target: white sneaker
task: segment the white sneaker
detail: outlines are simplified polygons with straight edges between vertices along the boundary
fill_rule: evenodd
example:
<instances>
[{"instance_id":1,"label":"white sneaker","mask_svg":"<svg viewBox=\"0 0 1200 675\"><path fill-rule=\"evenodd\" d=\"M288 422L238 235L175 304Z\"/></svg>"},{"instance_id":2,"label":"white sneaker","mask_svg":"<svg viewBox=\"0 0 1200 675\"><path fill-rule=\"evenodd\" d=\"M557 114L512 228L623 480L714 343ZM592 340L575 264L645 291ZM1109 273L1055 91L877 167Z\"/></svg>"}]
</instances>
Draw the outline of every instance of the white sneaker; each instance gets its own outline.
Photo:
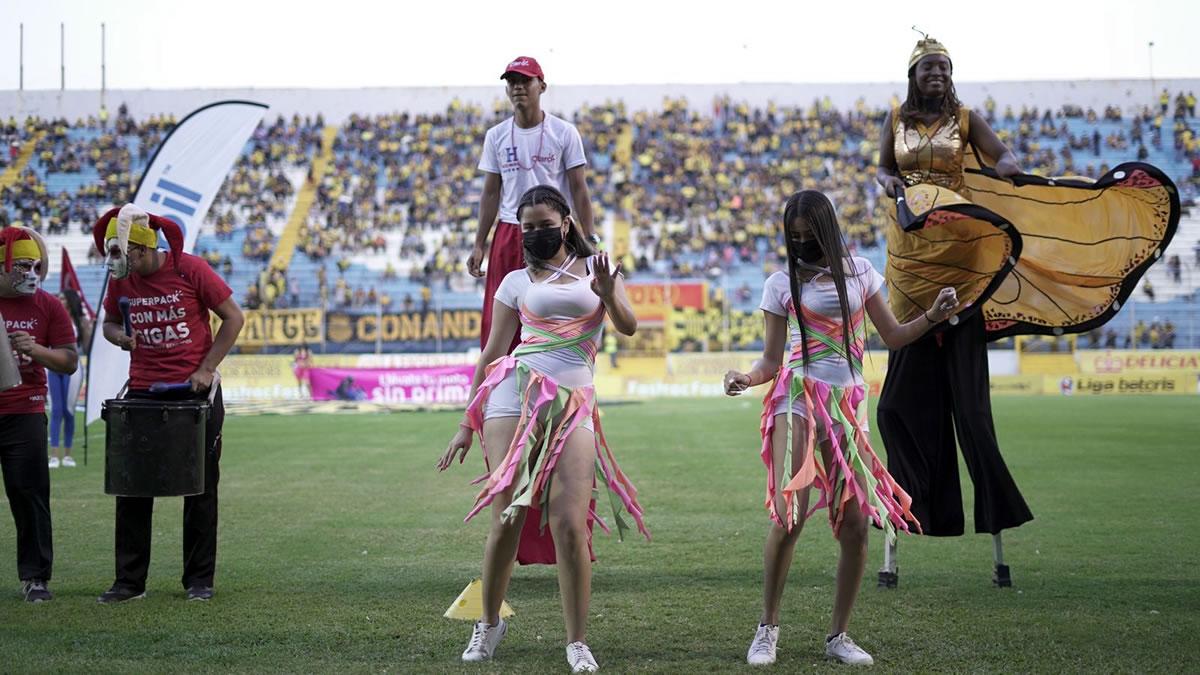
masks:
<instances>
[{"instance_id":1,"label":"white sneaker","mask_svg":"<svg viewBox=\"0 0 1200 675\"><path fill-rule=\"evenodd\" d=\"M874 663L873 658L866 652L854 643L847 633L843 632L828 640L825 647L826 656L849 665L870 665Z\"/></svg>"},{"instance_id":2,"label":"white sneaker","mask_svg":"<svg viewBox=\"0 0 1200 675\"><path fill-rule=\"evenodd\" d=\"M501 619L497 624L489 625L481 621L475 622L472 636L466 649L462 654L462 660L466 662L479 662L489 660L493 657L496 648L506 632L506 623Z\"/></svg>"},{"instance_id":3,"label":"white sneaker","mask_svg":"<svg viewBox=\"0 0 1200 675\"><path fill-rule=\"evenodd\" d=\"M62 458L61 463L62 467L69 467L71 468L76 467L76 461L69 455Z\"/></svg>"},{"instance_id":4,"label":"white sneaker","mask_svg":"<svg viewBox=\"0 0 1200 675\"><path fill-rule=\"evenodd\" d=\"M751 665L770 665L776 662L776 650L779 633L779 625L759 625L756 634L747 654L747 663Z\"/></svg>"},{"instance_id":5,"label":"white sneaker","mask_svg":"<svg viewBox=\"0 0 1200 675\"><path fill-rule=\"evenodd\" d=\"M588 646L582 642L577 641L569 644L566 648L567 660L572 669L572 673L584 673L597 672L599 667L592 654Z\"/></svg>"},{"instance_id":6,"label":"white sneaker","mask_svg":"<svg viewBox=\"0 0 1200 675\"><path fill-rule=\"evenodd\" d=\"M60 464L59 458L53 456L49 458L49 468L53 469L54 468L59 468Z\"/></svg>"}]
</instances>

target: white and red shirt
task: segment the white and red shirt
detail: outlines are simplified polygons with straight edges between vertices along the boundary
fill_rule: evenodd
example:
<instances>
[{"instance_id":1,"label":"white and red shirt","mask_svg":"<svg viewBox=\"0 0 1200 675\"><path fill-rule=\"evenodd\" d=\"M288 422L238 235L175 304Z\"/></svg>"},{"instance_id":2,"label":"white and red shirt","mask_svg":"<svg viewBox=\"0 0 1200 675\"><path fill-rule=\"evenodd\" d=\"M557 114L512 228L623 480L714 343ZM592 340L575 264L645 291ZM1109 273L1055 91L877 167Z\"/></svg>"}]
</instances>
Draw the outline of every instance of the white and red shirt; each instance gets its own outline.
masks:
<instances>
[{"instance_id":1,"label":"white and red shirt","mask_svg":"<svg viewBox=\"0 0 1200 675\"><path fill-rule=\"evenodd\" d=\"M33 296L0 297L0 313L3 317L8 332L23 331L29 333L37 344L50 348L75 346L76 338L73 322L59 299L48 292L38 289ZM44 413L47 388L46 368L26 355L16 354L21 378L21 385L0 393L0 414Z\"/></svg>"},{"instance_id":2,"label":"white and red shirt","mask_svg":"<svg viewBox=\"0 0 1200 675\"><path fill-rule=\"evenodd\" d=\"M518 223L516 212L520 198L527 190L538 185L550 185L555 187L566 197L568 205L573 205L566 171L587 164L581 136L574 125L554 115L545 112L543 122L528 129L517 128L514 118L510 118L489 129L486 133L482 155L478 165L480 171L501 175L501 194L499 216L501 222Z\"/></svg>"},{"instance_id":3,"label":"white and red shirt","mask_svg":"<svg viewBox=\"0 0 1200 675\"><path fill-rule=\"evenodd\" d=\"M154 274L142 277L134 272L124 279L110 279L104 302L105 313L112 317L120 317L119 298L129 297L131 324L138 334L137 346L131 353L129 388L145 390L155 383L175 384L185 382L198 369L213 343L209 312L231 296L231 289L202 258L183 253L177 270L171 255Z\"/></svg>"}]
</instances>

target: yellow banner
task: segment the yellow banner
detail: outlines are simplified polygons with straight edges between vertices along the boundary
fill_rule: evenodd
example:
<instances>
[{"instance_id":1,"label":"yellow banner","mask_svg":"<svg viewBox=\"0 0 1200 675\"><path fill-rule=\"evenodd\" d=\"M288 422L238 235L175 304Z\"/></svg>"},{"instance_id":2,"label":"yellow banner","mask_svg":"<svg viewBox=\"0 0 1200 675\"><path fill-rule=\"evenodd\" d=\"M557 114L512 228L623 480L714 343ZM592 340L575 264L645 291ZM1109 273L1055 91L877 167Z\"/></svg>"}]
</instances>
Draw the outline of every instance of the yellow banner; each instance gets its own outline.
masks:
<instances>
[{"instance_id":1,"label":"yellow banner","mask_svg":"<svg viewBox=\"0 0 1200 675\"><path fill-rule=\"evenodd\" d=\"M672 375L688 375L720 379L730 370L748 371L756 359L761 358L761 352L741 352L679 353L668 354L666 358L666 373Z\"/></svg>"},{"instance_id":2,"label":"yellow banner","mask_svg":"<svg viewBox=\"0 0 1200 675\"><path fill-rule=\"evenodd\" d=\"M699 351L718 351L728 347L735 351L744 349L756 342L761 342L763 334L763 320L761 311L724 310L719 306L712 305L705 308L675 308L670 311L669 332L667 346L668 351L694 352Z\"/></svg>"},{"instance_id":3,"label":"yellow banner","mask_svg":"<svg viewBox=\"0 0 1200 675\"><path fill-rule=\"evenodd\" d=\"M219 369L222 379L222 389L225 400L233 402L250 401L273 401L308 400L307 391L303 390L292 369L292 357L288 355L257 356L251 355L230 355L222 362Z\"/></svg>"},{"instance_id":4,"label":"yellow banner","mask_svg":"<svg viewBox=\"0 0 1200 675\"><path fill-rule=\"evenodd\" d=\"M1087 374L1115 374L1128 372L1165 371L1200 371L1200 351L1171 350L1081 350L1076 353L1080 371Z\"/></svg>"},{"instance_id":5,"label":"yellow banner","mask_svg":"<svg viewBox=\"0 0 1200 675\"><path fill-rule=\"evenodd\" d=\"M1186 372L1150 372L1145 371L1135 373L1109 374L1083 374L1058 377L1045 375L1043 385L1043 392L1047 394L1079 395L1194 395L1200 392L1200 371Z\"/></svg>"},{"instance_id":6,"label":"yellow banner","mask_svg":"<svg viewBox=\"0 0 1200 675\"><path fill-rule=\"evenodd\" d=\"M744 371L761 355L756 351L705 354L673 354L668 357L618 357L617 368L612 368L608 358L598 358L595 383L601 399L649 399L669 397L722 397L722 377L728 369ZM991 377L991 394L996 395L1200 395L1200 370L1185 372L1148 372L1117 374L995 375ZM291 355L230 355L220 366L225 398L230 401L287 401L308 399L308 392L302 389L293 372ZM465 362L465 354L410 354L388 356L366 355L313 355L313 365L361 367L424 365ZM868 352L864 376L872 398L878 397L886 365L887 352ZM765 391L761 385L747 395L747 400L759 400Z\"/></svg>"},{"instance_id":7,"label":"yellow banner","mask_svg":"<svg viewBox=\"0 0 1200 675\"><path fill-rule=\"evenodd\" d=\"M702 353L670 353L665 357L618 357L618 367L612 368L608 359L598 358L595 383L599 397L607 399L649 399L667 397L706 397L723 395L723 376L729 370L747 372L762 353L757 351ZM878 396L886 369L888 353L884 351L869 351L864 359L864 378L870 397ZM762 398L763 384L747 395ZM1038 388L1034 393L1040 393L1040 378Z\"/></svg>"},{"instance_id":8,"label":"yellow banner","mask_svg":"<svg viewBox=\"0 0 1200 675\"><path fill-rule=\"evenodd\" d=\"M990 394L995 395L1039 395L1043 394L1045 376L1041 375L991 375L990 380Z\"/></svg>"},{"instance_id":9,"label":"yellow banner","mask_svg":"<svg viewBox=\"0 0 1200 675\"><path fill-rule=\"evenodd\" d=\"M375 343L420 342L428 343L428 351L433 351L437 340L477 340L480 334L481 312L476 309L456 309L450 310L419 312L391 312L380 315L366 312L343 312L331 311L328 315L328 342L336 344L355 342Z\"/></svg>"},{"instance_id":10,"label":"yellow banner","mask_svg":"<svg viewBox=\"0 0 1200 675\"><path fill-rule=\"evenodd\" d=\"M238 347L297 346L304 344L312 345L321 342L324 323L323 311L319 308L301 309L243 310L245 323L236 343ZM210 315L214 336L220 325L220 320L215 313Z\"/></svg>"},{"instance_id":11,"label":"yellow banner","mask_svg":"<svg viewBox=\"0 0 1200 675\"><path fill-rule=\"evenodd\" d=\"M1019 355L1019 363L1020 373L1026 375L1049 375L1075 373L1079 371L1075 355L1068 353L1037 353L1033 354L1023 353Z\"/></svg>"}]
</instances>

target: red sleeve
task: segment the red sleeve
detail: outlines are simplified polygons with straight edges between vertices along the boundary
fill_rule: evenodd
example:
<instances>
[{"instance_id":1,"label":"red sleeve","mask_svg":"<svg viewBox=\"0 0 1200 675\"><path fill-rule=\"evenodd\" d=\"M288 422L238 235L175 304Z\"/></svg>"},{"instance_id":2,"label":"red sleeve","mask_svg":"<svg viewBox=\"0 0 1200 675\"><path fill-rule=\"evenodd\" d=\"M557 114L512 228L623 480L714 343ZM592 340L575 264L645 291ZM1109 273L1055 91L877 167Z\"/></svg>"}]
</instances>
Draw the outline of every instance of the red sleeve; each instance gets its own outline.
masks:
<instances>
[{"instance_id":1,"label":"red sleeve","mask_svg":"<svg viewBox=\"0 0 1200 675\"><path fill-rule=\"evenodd\" d=\"M73 322L62 303L52 296L47 296L44 305L48 321L47 336L47 346L54 348L70 345L75 345L77 340Z\"/></svg>"},{"instance_id":2,"label":"red sleeve","mask_svg":"<svg viewBox=\"0 0 1200 675\"><path fill-rule=\"evenodd\" d=\"M110 279L107 286L103 301L104 311L109 315L118 316L120 312L118 304L118 293L116 288L115 280Z\"/></svg>"},{"instance_id":3,"label":"red sleeve","mask_svg":"<svg viewBox=\"0 0 1200 675\"><path fill-rule=\"evenodd\" d=\"M232 290L208 263L197 257L190 258L191 266L191 276L196 286L197 295L206 309L213 309L232 296Z\"/></svg>"}]
</instances>

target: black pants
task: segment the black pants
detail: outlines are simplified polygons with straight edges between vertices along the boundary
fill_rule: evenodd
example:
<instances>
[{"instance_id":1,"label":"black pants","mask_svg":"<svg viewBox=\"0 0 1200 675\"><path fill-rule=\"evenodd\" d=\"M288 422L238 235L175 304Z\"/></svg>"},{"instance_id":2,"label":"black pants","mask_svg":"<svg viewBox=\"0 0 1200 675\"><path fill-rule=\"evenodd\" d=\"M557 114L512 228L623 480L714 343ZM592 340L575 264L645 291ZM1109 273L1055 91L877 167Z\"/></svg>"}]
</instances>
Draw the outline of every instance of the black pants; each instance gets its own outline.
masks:
<instances>
[{"instance_id":1,"label":"black pants","mask_svg":"<svg viewBox=\"0 0 1200 675\"><path fill-rule=\"evenodd\" d=\"M0 415L0 466L2 466L4 485L16 530L17 566L19 580L39 579L50 581L53 561L52 526L50 507L50 486L47 449L47 422L44 413Z\"/></svg>"},{"instance_id":2,"label":"black pants","mask_svg":"<svg viewBox=\"0 0 1200 675\"><path fill-rule=\"evenodd\" d=\"M975 532L994 534L1019 525L1033 518L999 451L992 416L986 342L982 315L977 314L943 333L940 346L935 336L928 336L889 355L888 369L879 403L877 421L888 456L888 470L913 499L913 510L925 534L937 536L963 535L964 521L955 439L956 435L975 490Z\"/></svg>"},{"instance_id":3,"label":"black pants","mask_svg":"<svg viewBox=\"0 0 1200 675\"><path fill-rule=\"evenodd\" d=\"M183 545L184 567L181 581L184 588L196 586L213 586L217 546L219 463L222 446L221 432L224 418L223 400L219 385L206 426L205 492L201 494L184 498L183 527ZM140 592L145 590L151 554L153 498L117 497L115 536L116 586ZM126 398L173 400L206 399L207 395L188 392L165 394L152 394L146 391L130 390Z\"/></svg>"}]
</instances>

